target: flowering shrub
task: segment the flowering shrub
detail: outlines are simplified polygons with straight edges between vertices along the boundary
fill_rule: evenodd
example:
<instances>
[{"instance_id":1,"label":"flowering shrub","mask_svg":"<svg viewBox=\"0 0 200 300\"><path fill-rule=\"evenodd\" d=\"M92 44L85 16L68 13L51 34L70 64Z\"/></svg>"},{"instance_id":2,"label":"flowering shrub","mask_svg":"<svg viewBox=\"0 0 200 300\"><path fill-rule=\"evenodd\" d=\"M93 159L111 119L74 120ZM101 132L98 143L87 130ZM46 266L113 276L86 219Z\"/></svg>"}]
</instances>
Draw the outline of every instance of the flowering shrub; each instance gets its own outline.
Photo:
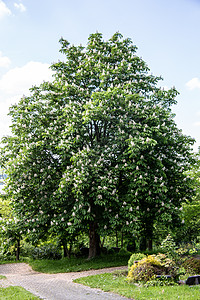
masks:
<instances>
[{"instance_id":1,"label":"flowering shrub","mask_svg":"<svg viewBox=\"0 0 200 300\"><path fill-rule=\"evenodd\" d=\"M132 254L128 262L128 271L129 271L131 267L134 263L134 262L142 259L146 257L146 255L142 253L136 253Z\"/></svg>"},{"instance_id":2,"label":"flowering shrub","mask_svg":"<svg viewBox=\"0 0 200 300\"><path fill-rule=\"evenodd\" d=\"M150 280L154 280L156 275L170 275L172 279L177 277L178 273L178 269L174 261L170 259L164 254L160 254L156 255L150 255L146 257L145 257L139 261L134 263L133 264L130 268L127 279L131 282L131 281L135 281L136 282L141 281L146 282Z\"/></svg>"},{"instance_id":3,"label":"flowering shrub","mask_svg":"<svg viewBox=\"0 0 200 300\"><path fill-rule=\"evenodd\" d=\"M128 281L136 281L134 282L142 281L146 282L151 279L152 279L154 275L159 274L163 274L164 270L160 262L155 256L151 255L150 255L146 257L137 262L134 263L131 267L129 272L128 273L128 278L127 276Z\"/></svg>"}]
</instances>

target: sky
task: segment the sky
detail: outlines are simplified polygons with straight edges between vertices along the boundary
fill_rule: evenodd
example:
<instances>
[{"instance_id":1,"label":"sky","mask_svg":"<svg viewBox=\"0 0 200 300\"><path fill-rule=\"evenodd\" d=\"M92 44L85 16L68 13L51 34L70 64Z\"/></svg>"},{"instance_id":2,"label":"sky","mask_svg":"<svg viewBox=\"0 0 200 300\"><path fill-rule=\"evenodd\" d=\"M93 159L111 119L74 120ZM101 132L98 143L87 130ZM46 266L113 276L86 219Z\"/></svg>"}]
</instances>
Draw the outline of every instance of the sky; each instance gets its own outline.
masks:
<instances>
[{"instance_id":1,"label":"sky","mask_svg":"<svg viewBox=\"0 0 200 300\"><path fill-rule=\"evenodd\" d=\"M177 97L178 104L172 108L176 115L175 120L179 129L185 134L195 138L194 152L200 147L200 40L199 36L200 28L200 0L79 0L0 0L0 138L5 135L10 134L10 120L7 114L11 105L17 103L23 95L28 95L30 87L52 79L52 74L49 68L51 64L65 59L59 51L60 47L59 41L61 37L76 45L86 45L89 35L98 31L102 33L104 40L109 39L116 32L120 32L124 38L131 38L134 44L138 47L137 55L145 61L155 76L162 76L163 80L159 82L160 86L167 88L175 87L180 93Z\"/></svg>"}]
</instances>

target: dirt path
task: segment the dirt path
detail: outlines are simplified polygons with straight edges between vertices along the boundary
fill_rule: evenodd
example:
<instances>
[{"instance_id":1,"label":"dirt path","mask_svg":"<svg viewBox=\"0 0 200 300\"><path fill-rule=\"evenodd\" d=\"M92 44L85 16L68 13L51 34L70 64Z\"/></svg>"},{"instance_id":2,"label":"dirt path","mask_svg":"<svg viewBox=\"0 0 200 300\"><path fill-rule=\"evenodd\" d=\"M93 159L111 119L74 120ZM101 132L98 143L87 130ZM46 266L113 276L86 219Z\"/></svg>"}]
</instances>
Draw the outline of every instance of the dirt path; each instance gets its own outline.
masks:
<instances>
[{"instance_id":1,"label":"dirt path","mask_svg":"<svg viewBox=\"0 0 200 300\"><path fill-rule=\"evenodd\" d=\"M107 300L124 300L128 298L126 298L112 293L104 292L98 289L93 289L79 284L73 283L73 279L81 277L86 276L111 272L118 269L125 269L125 267L110 268L98 270L94 270L79 272L64 273L52 274L46 274L33 271L31 267L23 262L19 264L10 264L0 265L0 275L4 275L7 279L0 280L0 286L6 287L10 285L21 286L35 295L40 297L41 299L52 300Z\"/></svg>"}]
</instances>

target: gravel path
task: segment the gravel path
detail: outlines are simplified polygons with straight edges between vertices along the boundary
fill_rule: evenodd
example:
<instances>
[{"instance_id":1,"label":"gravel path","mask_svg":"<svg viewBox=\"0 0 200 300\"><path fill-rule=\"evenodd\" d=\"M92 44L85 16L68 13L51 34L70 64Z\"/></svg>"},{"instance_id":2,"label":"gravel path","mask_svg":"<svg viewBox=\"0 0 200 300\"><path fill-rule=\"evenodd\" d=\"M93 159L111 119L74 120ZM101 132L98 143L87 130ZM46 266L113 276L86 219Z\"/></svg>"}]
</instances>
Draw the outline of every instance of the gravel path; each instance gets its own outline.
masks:
<instances>
[{"instance_id":1,"label":"gravel path","mask_svg":"<svg viewBox=\"0 0 200 300\"><path fill-rule=\"evenodd\" d=\"M109 292L104 292L98 289L92 289L88 287L79 284L73 283L73 279L85 276L111 272L117 269L125 269L125 267L110 268L98 270L93 270L81 272L62 273L54 274L46 274L33 271L30 266L24 263L19 263L15 264L8 264L0 265L0 274L6 276L6 280L4 279L0 280L0 286L6 287L10 285L20 286L24 288L42 299L51 300L107 300L122 300L129 299Z\"/></svg>"}]
</instances>

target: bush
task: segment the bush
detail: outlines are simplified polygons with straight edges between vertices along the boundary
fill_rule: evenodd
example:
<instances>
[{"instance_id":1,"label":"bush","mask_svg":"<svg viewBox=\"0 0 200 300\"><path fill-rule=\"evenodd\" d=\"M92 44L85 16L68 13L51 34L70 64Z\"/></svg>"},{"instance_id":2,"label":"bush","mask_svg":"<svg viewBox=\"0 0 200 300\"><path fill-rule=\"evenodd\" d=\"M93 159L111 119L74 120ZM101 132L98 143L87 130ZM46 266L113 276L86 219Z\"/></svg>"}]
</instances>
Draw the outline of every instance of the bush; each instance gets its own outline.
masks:
<instances>
[{"instance_id":1,"label":"bush","mask_svg":"<svg viewBox=\"0 0 200 300\"><path fill-rule=\"evenodd\" d=\"M178 275L178 269L174 261L170 259L164 254L159 254L157 255L150 255L134 263L133 264L130 268L127 279L130 281L134 281L136 282L141 281L146 282L150 280L154 280L156 275L170 275L172 279L172 280L177 279Z\"/></svg>"},{"instance_id":2,"label":"bush","mask_svg":"<svg viewBox=\"0 0 200 300\"><path fill-rule=\"evenodd\" d=\"M32 258L37 259L60 259L62 258L62 254L61 249L56 246L57 245L52 244L48 244L46 245L42 245L44 246L37 247L33 249L31 254Z\"/></svg>"},{"instance_id":3,"label":"bush","mask_svg":"<svg viewBox=\"0 0 200 300\"><path fill-rule=\"evenodd\" d=\"M35 247L31 244L26 242L27 241L22 240L20 244L21 248L20 246L20 256L24 257L28 257L32 256L32 254L34 250Z\"/></svg>"},{"instance_id":4,"label":"bush","mask_svg":"<svg viewBox=\"0 0 200 300\"><path fill-rule=\"evenodd\" d=\"M128 271L129 271L131 267L134 263L136 261L138 261L146 257L146 255L142 253L134 253L134 255L133 253L128 261Z\"/></svg>"},{"instance_id":5,"label":"bush","mask_svg":"<svg viewBox=\"0 0 200 300\"><path fill-rule=\"evenodd\" d=\"M175 243L173 238L169 233L168 236L162 241L161 246L161 247L170 258L172 258L176 259L178 255L177 254L176 252L177 248L176 243Z\"/></svg>"},{"instance_id":6,"label":"bush","mask_svg":"<svg viewBox=\"0 0 200 300\"><path fill-rule=\"evenodd\" d=\"M121 256L128 255L126 256L131 255L131 253L125 249L123 248L121 248L118 253L119 257L121 254Z\"/></svg>"},{"instance_id":7,"label":"bush","mask_svg":"<svg viewBox=\"0 0 200 300\"><path fill-rule=\"evenodd\" d=\"M154 278L154 275L162 275L164 272L164 267L162 267L160 261L155 258L155 256L151 255L148 256L142 259L137 262L133 263L128 274L128 278L127 276L128 281L132 281L136 282L141 281L146 282Z\"/></svg>"},{"instance_id":8,"label":"bush","mask_svg":"<svg viewBox=\"0 0 200 300\"><path fill-rule=\"evenodd\" d=\"M200 274L200 259L193 257L186 259L183 263L182 265L188 273L193 274Z\"/></svg>"},{"instance_id":9,"label":"bush","mask_svg":"<svg viewBox=\"0 0 200 300\"><path fill-rule=\"evenodd\" d=\"M177 255L178 253L179 258L183 259L187 256L190 255L194 256L194 255L198 254L198 253L200 250L200 243L186 243L188 244L184 244L179 247L176 251Z\"/></svg>"}]
</instances>

